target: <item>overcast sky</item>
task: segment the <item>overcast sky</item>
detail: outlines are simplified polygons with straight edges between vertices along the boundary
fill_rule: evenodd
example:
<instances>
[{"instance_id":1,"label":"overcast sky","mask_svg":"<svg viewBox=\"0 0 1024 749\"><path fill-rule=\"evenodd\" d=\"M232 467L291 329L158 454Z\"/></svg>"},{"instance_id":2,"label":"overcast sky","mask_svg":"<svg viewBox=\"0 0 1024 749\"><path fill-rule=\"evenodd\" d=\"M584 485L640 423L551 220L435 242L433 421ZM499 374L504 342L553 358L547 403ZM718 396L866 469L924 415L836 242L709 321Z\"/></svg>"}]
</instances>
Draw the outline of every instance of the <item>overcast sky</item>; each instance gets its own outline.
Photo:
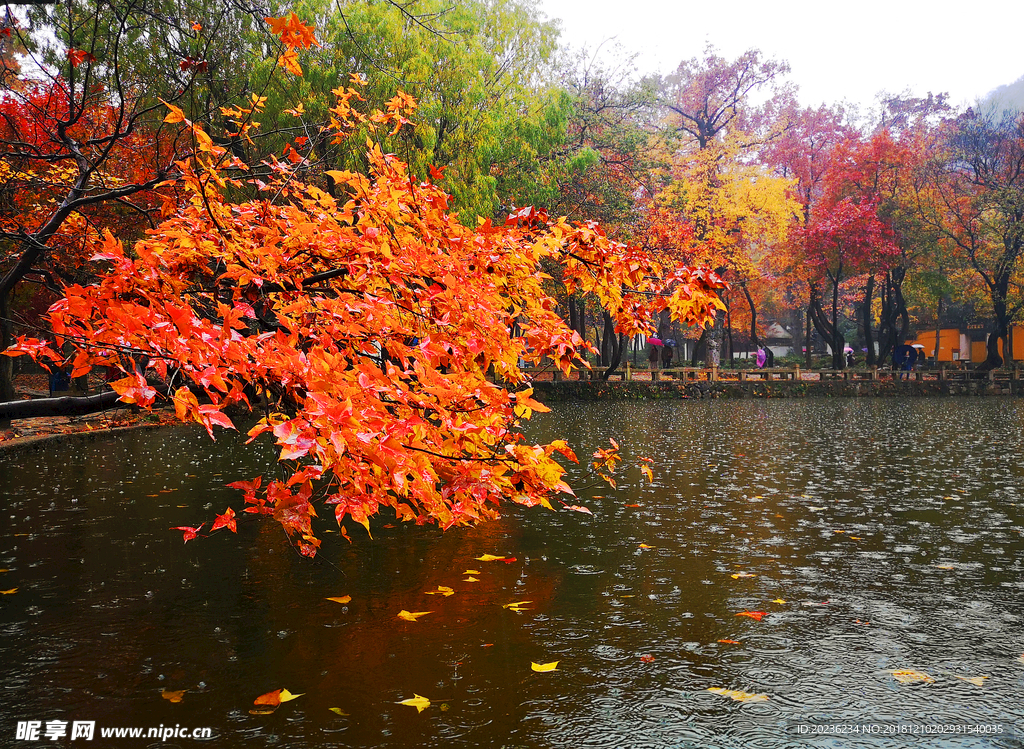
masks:
<instances>
[{"instance_id":1,"label":"overcast sky","mask_svg":"<svg viewBox=\"0 0 1024 749\"><path fill-rule=\"evenodd\" d=\"M766 57L788 60L792 69L789 79L798 85L801 104L812 106L846 100L870 108L878 91L899 93L909 88L916 96L947 91L953 104L971 103L997 86L1013 82L1024 74L1024 0L988 0L981 2L866 0L842 4L833 0L723 0L719 2L670 0L539 0L539 8L550 18L562 19L562 44L594 48L612 38L626 50L641 55L636 62L641 72L669 72L682 60L699 55L709 41L729 60L750 48L760 49Z\"/></svg>"}]
</instances>

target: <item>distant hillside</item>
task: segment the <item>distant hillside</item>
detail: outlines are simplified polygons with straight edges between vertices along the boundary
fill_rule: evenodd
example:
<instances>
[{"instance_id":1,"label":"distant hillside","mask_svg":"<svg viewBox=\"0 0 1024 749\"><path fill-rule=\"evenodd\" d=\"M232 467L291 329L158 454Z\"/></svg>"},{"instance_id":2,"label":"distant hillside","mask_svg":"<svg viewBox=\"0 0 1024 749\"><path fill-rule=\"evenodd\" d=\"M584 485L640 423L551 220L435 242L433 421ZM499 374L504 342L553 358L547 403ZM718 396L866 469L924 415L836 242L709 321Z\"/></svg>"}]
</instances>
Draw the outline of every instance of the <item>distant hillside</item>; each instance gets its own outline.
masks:
<instances>
[{"instance_id":1,"label":"distant hillside","mask_svg":"<svg viewBox=\"0 0 1024 749\"><path fill-rule=\"evenodd\" d=\"M983 111L993 111L999 113L1005 110L1015 110L1019 112L1024 111L1024 75L1013 83L997 87L983 98L979 108Z\"/></svg>"}]
</instances>

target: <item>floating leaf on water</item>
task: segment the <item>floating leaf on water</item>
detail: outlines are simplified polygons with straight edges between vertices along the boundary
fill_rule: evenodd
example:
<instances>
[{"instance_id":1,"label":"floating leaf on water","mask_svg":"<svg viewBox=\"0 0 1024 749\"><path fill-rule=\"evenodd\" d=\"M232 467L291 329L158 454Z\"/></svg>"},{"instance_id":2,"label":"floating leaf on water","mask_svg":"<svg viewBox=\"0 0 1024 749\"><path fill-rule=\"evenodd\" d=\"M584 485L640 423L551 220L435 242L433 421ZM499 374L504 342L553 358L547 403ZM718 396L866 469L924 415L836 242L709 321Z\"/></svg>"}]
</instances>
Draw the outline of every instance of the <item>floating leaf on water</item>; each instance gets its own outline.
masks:
<instances>
[{"instance_id":1,"label":"floating leaf on water","mask_svg":"<svg viewBox=\"0 0 1024 749\"><path fill-rule=\"evenodd\" d=\"M254 708L249 710L249 714L254 715L268 715L273 713L277 710L277 705L272 707L268 707Z\"/></svg>"},{"instance_id":2,"label":"floating leaf on water","mask_svg":"<svg viewBox=\"0 0 1024 749\"><path fill-rule=\"evenodd\" d=\"M975 677L967 677L953 674L956 678L980 687L984 686L984 681L990 677L987 675Z\"/></svg>"},{"instance_id":3,"label":"floating leaf on water","mask_svg":"<svg viewBox=\"0 0 1024 749\"><path fill-rule=\"evenodd\" d=\"M398 702L397 704L405 705L415 707L418 713L423 711L423 710L431 705L430 700L414 693L414 697Z\"/></svg>"},{"instance_id":4,"label":"floating leaf on water","mask_svg":"<svg viewBox=\"0 0 1024 749\"><path fill-rule=\"evenodd\" d=\"M440 586L439 584L437 590L431 591L426 591L426 594L431 595L436 595L440 594L446 597L454 595L454 591L452 588L445 586Z\"/></svg>"},{"instance_id":5,"label":"floating leaf on water","mask_svg":"<svg viewBox=\"0 0 1024 749\"><path fill-rule=\"evenodd\" d=\"M737 641L732 639L720 639L716 642L727 644L738 644L736 645L742 644L741 641Z\"/></svg>"},{"instance_id":6,"label":"floating leaf on water","mask_svg":"<svg viewBox=\"0 0 1024 749\"><path fill-rule=\"evenodd\" d=\"M565 509L581 513L593 515L593 514L588 508L584 506L574 505L565 505Z\"/></svg>"},{"instance_id":7,"label":"floating leaf on water","mask_svg":"<svg viewBox=\"0 0 1024 749\"><path fill-rule=\"evenodd\" d=\"M480 557L474 558L478 561L502 561L507 557L501 556L497 556L489 554L485 554Z\"/></svg>"},{"instance_id":8,"label":"floating leaf on water","mask_svg":"<svg viewBox=\"0 0 1024 749\"><path fill-rule=\"evenodd\" d=\"M820 507L810 506L808 509L813 512L818 512L826 509L826 507Z\"/></svg>"},{"instance_id":9,"label":"floating leaf on water","mask_svg":"<svg viewBox=\"0 0 1024 749\"><path fill-rule=\"evenodd\" d=\"M742 691L713 687L706 690L723 696L729 697L734 700L748 702L763 702L769 699L766 694L756 694Z\"/></svg>"},{"instance_id":10,"label":"floating leaf on water","mask_svg":"<svg viewBox=\"0 0 1024 749\"><path fill-rule=\"evenodd\" d=\"M952 565L933 565L935 569L946 570L953 570L956 568Z\"/></svg>"},{"instance_id":11,"label":"floating leaf on water","mask_svg":"<svg viewBox=\"0 0 1024 749\"><path fill-rule=\"evenodd\" d=\"M783 604L787 603L787 601L783 599L779 598L772 600L771 603L779 604Z\"/></svg>"},{"instance_id":12,"label":"floating leaf on water","mask_svg":"<svg viewBox=\"0 0 1024 749\"><path fill-rule=\"evenodd\" d=\"M655 656L648 654L640 656L640 661L646 663L655 662Z\"/></svg>"},{"instance_id":13,"label":"floating leaf on water","mask_svg":"<svg viewBox=\"0 0 1024 749\"><path fill-rule=\"evenodd\" d=\"M259 705L272 707L276 708L282 702L281 698L282 690L278 689L261 695L254 700L254 705Z\"/></svg>"},{"instance_id":14,"label":"floating leaf on water","mask_svg":"<svg viewBox=\"0 0 1024 749\"><path fill-rule=\"evenodd\" d=\"M19 590L16 586L15 588L0 591L0 595L10 595L15 593Z\"/></svg>"},{"instance_id":15,"label":"floating leaf on water","mask_svg":"<svg viewBox=\"0 0 1024 749\"><path fill-rule=\"evenodd\" d=\"M758 611L744 611L736 614L735 616L743 616L747 617L760 621L764 617L768 615L768 612Z\"/></svg>"},{"instance_id":16,"label":"floating leaf on water","mask_svg":"<svg viewBox=\"0 0 1024 749\"><path fill-rule=\"evenodd\" d=\"M178 703L182 702L183 696L188 690L171 691L164 689L161 693L162 698L172 703Z\"/></svg>"},{"instance_id":17,"label":"floating leaf on water","mask_svg":"<svg viewBox=\"0 0 1024 749\"><path fill-rule=\"evenodd\" d=\"M754 577L758 576L754 573L741 572L730 575L733 579L748 578Z\"/></svg>"},{"instance_id":18,"label":"floating leaf on water","mask_svg":"<svg viewBox=\"0 0 1024 749\"><path fill-rule=\"evenodd\" d=\"M462 574L467 575L477 575L482 573L478 570L468 569L467 570L462 573Z\"/></svg>"},{"instance_id":19,"label":"floating leaf on water","mask_svg":"<svg viewBox=\"0 0 1024 749\"><path fill-rule=\"evenodd\" d=\"M551 663L540 664L531 661L531 669L536 672L548 672L552 671L557 670L557 666L560 661L550 662Z\"/></svg>"},{"instance_id":20,"label":"floating leaf on water","mask_svg":"<svg viewBox=\"0 0 1024 749\"><path fill-rule=\"evenodd\" d=\"M642 505L638 504L625 504L624 506L627 508L638 508Z\"/></svg>"},{"instance_id":21,"label":"floating leaf on water","mask_svg":"<svg viewBox=\"0 0 1024 749\"><path fill-rule=\"evenodd\" d=\"M891 671L892 676L899 682L903 684L921 682L930 683L934 683L934 678L923 672L910 669L898 669Z\"/></svg>"},{"instance_id":22,"label":"floating leaf on water","mask_svg":"<svg viewBox=\"0 0 1024 749\"><path fill-rule=\"evenodd\" d=\"M479 580L478 578L471 576L466 578L462 581L467 582L478 582Z\"/></svg>"},{"instance_id":23,"label":"floating leaf on water","mask_svg":"<svg viewBox=\"0 0 1024 749\"><path fill-rule=\"evenodd\" d=\"M643 549L649 549L656 548L656 547L641 543L638 548Z\"/></svg>"},{"instance_id":24,"label":"floating leaf on water","mask_svg":"<svg viewBox=\"0 0 1024 749\"><path fill-rule=\"evenodd\" d=\"M418 618L430 613L434 613L432 611L416 612L410 612L406 610L402 610L396 615L400 618L407 621L414 622L418 620Z\"/></svg>"},{"instance_id":25,"label":"floating leaf on water","mask_svg":"<svg viewBox=\"0 0 1024 749\"><path fill-rule=\"evenodd\" d=\"M341 716L348 716L349 714L341 709L337 707L333 707L328 709L331 711Z\"/></svg>"},{"instance_id":26,"label":"floating leaf on water","mask_svg":"<svg viewBox=\"0 0 1024 749\"><path fill-rule=\"evenodd\" d=\"M351 596L347 595L346 596L336 597L329 597L325 599L331 601L336 602L342 604L346 604L352 601Z\"/></svg>"}]
</instances>

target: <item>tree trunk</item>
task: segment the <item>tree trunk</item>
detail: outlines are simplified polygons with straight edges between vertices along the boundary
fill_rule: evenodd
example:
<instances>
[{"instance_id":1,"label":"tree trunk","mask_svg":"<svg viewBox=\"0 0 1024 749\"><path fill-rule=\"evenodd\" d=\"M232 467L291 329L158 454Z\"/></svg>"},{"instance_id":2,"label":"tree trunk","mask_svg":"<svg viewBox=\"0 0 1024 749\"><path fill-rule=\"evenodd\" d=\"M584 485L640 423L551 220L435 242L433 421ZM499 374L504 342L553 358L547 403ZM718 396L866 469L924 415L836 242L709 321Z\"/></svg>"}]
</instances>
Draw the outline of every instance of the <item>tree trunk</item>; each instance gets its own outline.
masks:
<instances>
[{"instance_id":1,"label":"tree trunk","mask_svg":"<svg viewBox=\"0 0 1024 749\"><path fill-rule=\"evenodd\" d=\"M812 369L812 351L811 347L812 341L812 321L811 304L809 303L805 314L806 318L805 335L805 367L808 369Z\"/></svg>"},{"instance_id":2,"label":"tree trunk","mask_svg":"<svg viewBox=\"0 0 1024 749\"><path fill-rule=\"evenodd\" d=\"M937 306L935 332L934 361L937 366L939 360L941 323L941 318L943 299L940 295Z\"/></svg>"},{"instance_id":3,"label":"tree trunk","mask_svg":"<svg viewBox=\"0 0 1024 749\"><path fill-rule=\"evenodd\" d=\"M866 363L869 367L876 364L875 350L872 332L872 317L871 310L873 299L873 294L875 281L874 274L868 276L867 282L865 288L865 294L862 303L862 323L864 334L865 345L867 349L866 356Z\"/></svg>"}]
</instances>

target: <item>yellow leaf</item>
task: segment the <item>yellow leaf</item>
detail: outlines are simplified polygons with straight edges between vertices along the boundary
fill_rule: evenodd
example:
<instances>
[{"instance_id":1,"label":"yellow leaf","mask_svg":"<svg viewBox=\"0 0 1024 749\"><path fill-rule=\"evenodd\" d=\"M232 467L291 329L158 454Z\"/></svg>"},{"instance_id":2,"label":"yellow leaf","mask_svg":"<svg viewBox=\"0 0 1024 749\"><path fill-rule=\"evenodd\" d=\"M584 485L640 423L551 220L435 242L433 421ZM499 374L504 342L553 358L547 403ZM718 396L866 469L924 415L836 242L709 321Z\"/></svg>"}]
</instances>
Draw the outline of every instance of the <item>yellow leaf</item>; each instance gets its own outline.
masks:
<instances>
[{"instance_id":1,"label":"yellow leaf","mask_svg":"<svg viewBox=\"0 0 1024 749\"><path fill-rule=\"evenodd\" d=\"M713 693L729 697L734 700L739 701L759 702L768 701L769 697L765 694L758 694L735 690L714 687L707 690Z\"/></svg>"},{"instance_id":2,"label":"yellow leaf","mask_svg":"<svg viewBox=\"0 0 1024 749\"><path fill-rule=\"evenodd\" d=\"M787 602L787 601L783 599L779 598L772 600L771 603L782 604L788 603Z\"/></svg>"},{"instance_id":3,"label":"yellow leaf","mask_svg":"<svg viewBox=\"0 0 1024 749\"><path fill-rule=\"evenodd\" d=\"M340 708L336 707L331 707L333 708L329 708L330 711L342 716L348 716L349 714L344 711Z\"/></svg>"},{"instance_id":4,"label":"yellow leaf","mask_svg":"<svg viewBox=\"0 0 1024 749\"><path fill-rule=\"evenodd\" d=\"M489 554L484 554L483 556L475 558L478 561L501 561L507 558L503 556L497 556Z\"/></svg>"},{"instance_id":5,"label":"yellow leaf","mask_svg":"<svg viewBox=\"0 0 1024 749\"><path fill-rule=\"evenodd\" d=\"M282 689L280 693L280 701L285 702L293 700L303 695L305 693L294 694L290 693L287 689Z\"/></svg>"},{"instance_id":6,"label":"yellow leaf","mask_svg":"<svg viewBox=\"0 0 1024 749\"><path fill-rule=\"evenodd\" d=\"M410 612L406 610L401 610L397 616L402 619L407 621L414 622L418 620L418 618L433 612L429 611L421 612Z\"/></svg>"},{"instance_id":7,"label":"yellow leaf","mask_svg":"<svg viewBox=\"0 0 1024 749\"><path fill-rule=\"evenodd\" d=\"M641 543L638 548L643 549L649 549L656 548L648 545Z\"/></svg>"},{"instance_id":8,"label":"yellow leaf","mask_svg":"<svg viewBox=\"0 0 1024 749\"><path fill-rule=\"evenodd\" d=\"M934 679L926 673L910 669L898 669L891 672L894 678L901 683L912 683L919 682L934 683Z\"/></svg>"},{"instance_id":9,"label":"yellow leaf","mask_svg":"<svg viewBox=\"0 0 1024 749\"><path fill-rule=\"evenodd\" d=\"M419 713L431 704L429 699L415 694L413 698L412 698L401 701L397 704L405 705L415 707Z\"/></svg>"},{"instance_id":10,"label":"yellow leaf","mask_svg":"<svg viewBox=\"0 0 1024 749\"><path fill-rule=\"evenodd\" d=\"M329 597L325 599L331 601L336 602L342 604L347 604L352 600L350 595L339 597Z\"/></svg>"},{"instance_id":11,"label":"yellow leaf","mask_svg":"<svg viewBox=\"0 0 1024 749\"><path fill-rule=\"evenodd\" d=\"M433 591L427 591L426 594L431 595L441 594L447 597L455 594L452 588L444 586L438 586L437 590Z\"/></svg>"},{"instance_id":12,"label":"yellow leaf","mask_svg":"<svg viewBox=\"0 0 1024 749\"><path fill-rule=\"evenodd\" d=\"M528 604L533 603L532 601L518 601L516 602L512 602L507 604L503 604L502 607L506 609L514 609L521 606Z\"/></svg>"},{"instance_id":13,"label":"yellow leaf","mask_svg":"<svg viewBox=\"0 0 1024 749\"><path fill-rule=\"evenodd\" d=\"M479 580L478 578L471 576L469 576L462 581L467 582L478 582Z\"/></svg>"},{"instance_id":14,"label":"yellow leaf","mask_svg":"<svg viewBox=\"0 0 1024 749\"><path fill-rule=\"evenodd\" d=\"M531 669L536 672L548 672L552 671L557 670L557 666L560 661L550 662L551 663L540 664L531 661Z\"/></svg>"},{"instance_id":15,"label":"yellow leaf","mask_svg":"<svg viewBox=\"0 0 1024 749\"><path fill-rule=\"evenodd\" d=\"M732 574L731 577L734 579L745 578L756 577L756 574L752 573L741 572L741 573Z\"/></svg>"},{"instance_id":16,"label":"yellow leaf","mask_svg":"<svg viewBox=\"0 0 1024 749\"><path fill-rule=\"evenodd\" d=\"M467 575L474 575L481 574L481 572L477 570L467 569L467 570L462 573L462 574Z\"/></svg>"},{"instance_id":17,"label":"yellow leaf","mask_svg":"<svg viewBox=\"0 0 1024 749\"><path fill-rule=\"evenodd\" d=\"M990 677L986 675L977 677L968 677L956 675L954 674L955 678L968 682L972 684L980 687L984 686L984 681Z\"/></svg>"},{"instance_id":18,"label":"yellow leaf","mask_svg":"<svg viewBox=\"0 0 1024 749\"><path fill-rule=\"evenodd\" d=\"M187 690L171 691L164 689L161 694L162 697L172 703L179 703L182 701L183 697Z\"/></svg>"},{"instance_id":19,"label":"yellow leaf","mask_svg":"<svg viewBox=\"0 0 1024 749\"><path fill-rule=\"evenodd\" d=\"M170 124L175 124L181 122L186 121L183 111L178 107L166 102L162 102L170 110L164 120L165 123Z\"/></svg>"},{"instance_id":20,"label":"yellow leaf","mask_svg":"<svg viewBox=\"0 0 1024 749\"><path fill-rule=\"evenodd\" d=\"M0 591L0 594L4 595L8 595L16 593L18 589L17 587L14 588Z\"/></svg>"}]
</instances>

